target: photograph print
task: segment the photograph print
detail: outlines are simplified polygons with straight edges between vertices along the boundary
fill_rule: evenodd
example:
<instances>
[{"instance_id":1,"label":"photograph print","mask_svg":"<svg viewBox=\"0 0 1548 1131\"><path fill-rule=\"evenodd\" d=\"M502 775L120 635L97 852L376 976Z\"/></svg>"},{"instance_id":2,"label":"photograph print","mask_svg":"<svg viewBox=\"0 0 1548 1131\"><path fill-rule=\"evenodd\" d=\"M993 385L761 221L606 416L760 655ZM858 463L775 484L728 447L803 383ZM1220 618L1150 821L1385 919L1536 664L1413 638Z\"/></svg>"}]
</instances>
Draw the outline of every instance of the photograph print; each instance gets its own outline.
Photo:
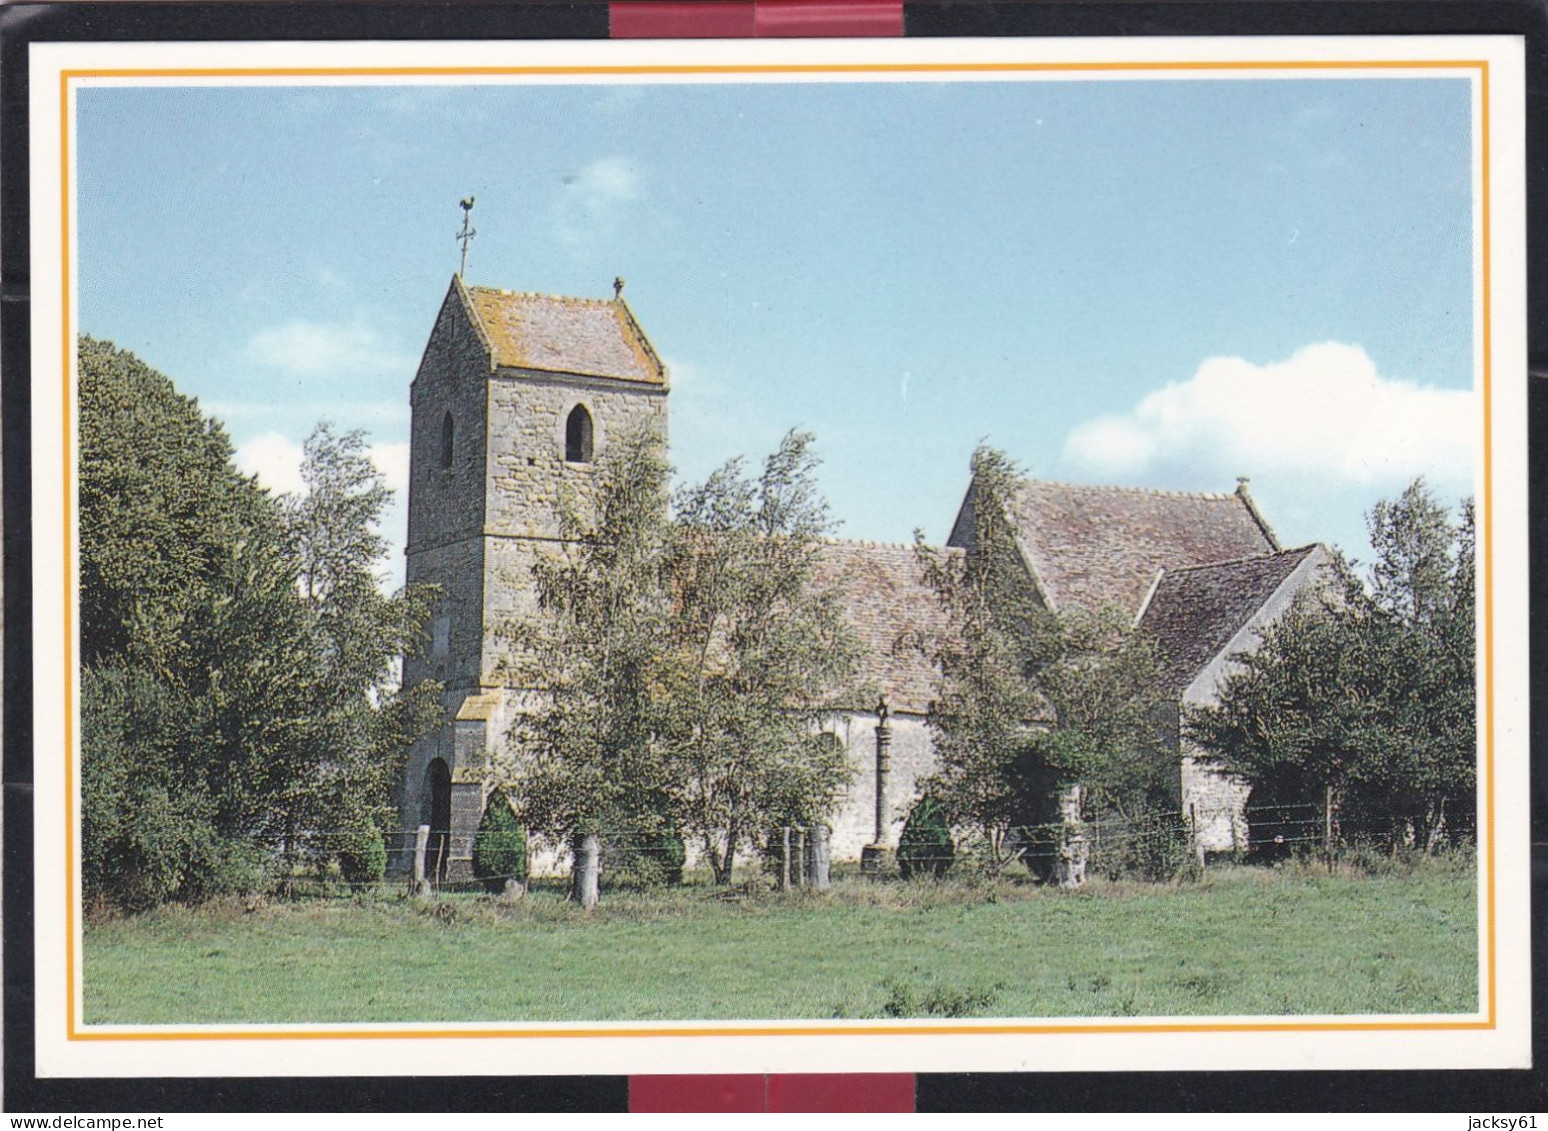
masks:
<instances>
[{"instance_id":1,"label":"photograph print","mask_svg":"<svg viewBox=\"0 0 1548 1131\"><path fill-rule=\"evenodd\" d=\"M1474 70L823 72L591 73L81 82L72 90L68 457L74 470L75 921L79 944L71 1032L440 1030L528 1033L579 1022L649 1035L682 1024L824 1034L1046 1032L1133 1025L1474 1027L1495 1013L1486 559L1489 514L1488 311L1480 312L1480 82Z\"/></svg>"}]
</instances>

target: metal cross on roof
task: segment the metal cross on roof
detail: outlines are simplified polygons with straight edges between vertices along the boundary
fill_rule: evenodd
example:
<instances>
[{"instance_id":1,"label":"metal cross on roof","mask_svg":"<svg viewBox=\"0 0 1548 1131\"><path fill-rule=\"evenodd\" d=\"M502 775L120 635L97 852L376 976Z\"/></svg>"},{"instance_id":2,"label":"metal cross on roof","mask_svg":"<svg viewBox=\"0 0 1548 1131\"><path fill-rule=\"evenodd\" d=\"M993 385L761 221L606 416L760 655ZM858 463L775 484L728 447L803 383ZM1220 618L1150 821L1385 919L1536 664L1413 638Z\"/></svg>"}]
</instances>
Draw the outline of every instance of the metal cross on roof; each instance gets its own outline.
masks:
<instances>
[{"instance_id":1,"label":"metal cross on roof","mask_svg":"<svg viewBox=\"0 0 1548 1131\"><path fill-rule=\"evenodd\" d=\"M475 197L471 196L460 201L460 206L464 214L462 227L455 237L461 244L461 257L459 269L459 277L465 273L466 261L469 245L477 233L471 226L470 217L475 201Z\"/></svg>"}]
</instances>

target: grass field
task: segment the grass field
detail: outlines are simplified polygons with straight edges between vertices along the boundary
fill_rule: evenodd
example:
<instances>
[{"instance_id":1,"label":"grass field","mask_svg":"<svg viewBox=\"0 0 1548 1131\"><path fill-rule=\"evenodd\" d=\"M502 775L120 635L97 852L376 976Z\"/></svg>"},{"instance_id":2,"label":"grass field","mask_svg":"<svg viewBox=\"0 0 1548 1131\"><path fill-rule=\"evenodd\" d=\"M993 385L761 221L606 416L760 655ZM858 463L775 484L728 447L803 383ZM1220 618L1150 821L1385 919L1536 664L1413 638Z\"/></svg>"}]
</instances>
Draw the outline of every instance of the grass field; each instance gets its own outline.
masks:
<instances>
[{"instance_id":1,"label":"grass field","mask_svg":"<svg viewBox=\"0 0 1548 1131\"><path fill-rule=\"evenodd\" d=\"M591 917L541 889L514 905L472 895L446 898L439 915L387 888L368 897L271 905L249 913L240 906L180 909L91 923L85 935L85 1004L88 1023L346 1022L812 1018L923 1016L1080 1016L1460 1012L1477 1008L1475 880L1471 865L1429 862L1384 875L1319 874L1309 869L1219 868L1189 885L1102 885L1071 894L1003 880L993 885L841 882L830 892L722 900L701 886L660 893L609 893Z\"/></svg>"}]
</instances>

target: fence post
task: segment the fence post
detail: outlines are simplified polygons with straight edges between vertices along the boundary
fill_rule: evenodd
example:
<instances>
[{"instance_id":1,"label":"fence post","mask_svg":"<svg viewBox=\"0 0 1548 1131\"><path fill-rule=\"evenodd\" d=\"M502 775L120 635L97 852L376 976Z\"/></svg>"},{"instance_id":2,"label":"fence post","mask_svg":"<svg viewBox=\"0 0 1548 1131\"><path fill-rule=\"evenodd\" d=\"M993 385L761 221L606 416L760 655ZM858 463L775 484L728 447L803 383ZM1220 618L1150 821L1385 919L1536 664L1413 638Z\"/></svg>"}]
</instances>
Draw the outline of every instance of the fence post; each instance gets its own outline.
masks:
<instances>
[{"instance_id":1,"label":"fence post","mask_svg":"<svg viewBox=\"0 0 1548 1131\"><path fill-rule=\"evenodd\" d=\"M590 912L596 906L599 896L599 860L601 851L599 838L594 834L588 834L582 838L578 850L577 866L574 877L576 890L574 894L584 911Z\"/></svg>"},{"instance_id":2,"label":"fence post","mask_svg":"<svg viewBox=\"0 0 1548 1131\"><path fill-rule=\"evenodd\" d=\"M1199 832L1199 823L1196 802L1189 802L1189 815L1190 835L1192 850L1198 865L1201 870L1205 867L1205 850Z\"/></svg>"},{"instance_id":3,"label":"fence post","mask_svg":"<svg viewBox=\"0 0 1548 1131\"><path fill-rule=\"evenodd\" d=\"M428 898L431 894L426 872L426 859L431 826L423 824L417 828L415 844L413 878L414 893L419 897Z\"/></svg>"},{"instance_id":4,"label":"fence post","mask_svg":"<svg viewBox=\"0 0 1548 1131\"><path fill-rule=\"evenodd\" d=\"M812 866L811 885L815 890L828 890L830 886L830 878L829 874L830 856L828 839L829 831L825 824L820 823L812 827L812 841L811 862Z\"/></svg>"},{"instance_id":5,"label":"fence post","mask_svg":"<svg viewBox=\"0 0 1548 1131\"><path fill-rule=\"evenodd\" d=\"M792 882L795 887L804 887L808 885L809 869L807 858L807 838L806 827L794 827L793 832L793 855Z\"/></svg>"},{"instance_id":6,"label":"fence post","mask_svg":"<svg viewBox=\"0 0 1548 1131\"><path fill-rule=\"evenodd\" d=\"M1331 874L1333 870L1333 834L1332 807L1333 791L1330 784L1325 788L1324 829L1324 846L1327 870Z\"/></svg>"},{"instance_id":7,"label":"fence post","mask_svg":"<svg viewBox=\"0 0 1548 1131\"><path fill-rule=\"evenodd\" d=\"M781 855L778 887L782 891L789 891L791 884L791 861L790 857L791 845L791 827L783 826L781 830Z\"/></svg>"}]
</instances>

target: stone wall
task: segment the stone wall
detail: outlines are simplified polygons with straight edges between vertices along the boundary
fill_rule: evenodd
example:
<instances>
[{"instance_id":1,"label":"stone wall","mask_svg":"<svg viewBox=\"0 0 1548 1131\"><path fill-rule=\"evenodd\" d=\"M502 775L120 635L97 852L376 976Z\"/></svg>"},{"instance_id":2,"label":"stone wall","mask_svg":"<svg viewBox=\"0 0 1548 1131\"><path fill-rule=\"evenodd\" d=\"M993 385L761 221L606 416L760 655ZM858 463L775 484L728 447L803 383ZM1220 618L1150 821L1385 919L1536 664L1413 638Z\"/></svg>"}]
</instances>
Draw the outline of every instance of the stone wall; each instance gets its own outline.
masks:
<instances>
[{"instance_id":1,"label":"stone wall","mask_svg":"<svg viewBox=\"0 0 1548 1131\"><path fill-rule=\"evenodd\" d=\"M1251 791L1250 783L1236 775L1222 773L1203 764L1196 749L1179 740L1180 776L1184 820L1196 825L1198 842L1205 852L1245 851L1248 846L1248 825L1246 810ZM1220 688L1240 664L1235 657L1255 651L1260 646L1262 630L1282 617L1302 590L1322 583L1330 559L1320 545L1287 577L1247 623L1240 628L1182 694L1183 708L1218 704Z\"/></svg>"},{"instance_id":2,"label":"stone wall","mask_svg":"<svg viewBox=\"0 0 1548 1131\"><path fill-rule=\"evenodd\" d=\"M488 460L485 484L486 531L493 535L559 538L560 495L565 489L584 489L590 478L592 465L565 462L565 429L570 412L578 405L584 405L593 420L593 460L601 457L612 437L649 424L665 433L667 394L665 387L601 379L548 375L504 368L488 383Z\"/></svg>"},{"instance_id":3,"label":"stone wall","mask_svg":"<svg viewBox=\"0 0 1548 1131\"><path fill-rule=\"evenodd\" d=\"M830 852L833 860L859 860L862 848L873 842L876 792L876 728L879 716L870 712L853 712L836 717L824 729L837 736L846 750L854 775L831 820ZM906 818L918 796L917 783L939 769L929 730L922 715L894 714L888 719L892 734L885 800L888 815L886 845L895 849Z\"/></svg>"}]
</instances>

